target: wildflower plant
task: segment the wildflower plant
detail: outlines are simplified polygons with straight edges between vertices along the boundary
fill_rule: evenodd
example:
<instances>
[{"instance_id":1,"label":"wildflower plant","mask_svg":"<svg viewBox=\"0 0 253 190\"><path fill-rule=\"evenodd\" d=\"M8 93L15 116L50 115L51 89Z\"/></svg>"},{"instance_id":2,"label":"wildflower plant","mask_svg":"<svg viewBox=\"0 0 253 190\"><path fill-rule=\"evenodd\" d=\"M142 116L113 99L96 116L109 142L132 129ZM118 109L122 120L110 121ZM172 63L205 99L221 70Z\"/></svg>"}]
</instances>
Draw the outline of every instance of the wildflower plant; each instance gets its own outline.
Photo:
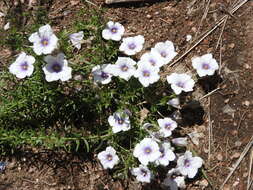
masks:
<instances>
[{"instance_id":1,"label":"wildflower plant","mask_svg":"<svg viewBox=\"0 0 253 190\"><path fill-rule=\"evenodd\" d=\"M22 30L27 30L21 37L10 27L10 32L1 43L5 43L21 52L17 59L8 60L9 64L5 67L0 83L0 134L0 150L7 146L14 148L26 144L34 146L40 146L52 149L62 148L68 151L83 151L93 153L104 169L110 169L114 172L122 174L126 177L131 173L139 182L150 183L157 173L156 167L162 167L171 169L177 164L176 168L179 172L177 184L183 184L185 177L193 178L203 163L201 159L187 151L183 156L176 156L179 149L181 153L187 149L187 138L182 136L175 138L174 131L179 133L180 124L170 118L174 109L180 109L180 99L174 99L176 94L179 98L182 91L187 92L192 92L195 82L188 74L172 74L167 76L167 83L162 82L159 72L162 66L170 62L177 55L172 41L159 42L149 51L140 56L139 61L134 55L142 51L146 40L141 35L124 38L118 43L124 35L124 26L119 23L110 21L106 23L100 14L87 9L81 9L77 16L77 21L58 32L54 33L48 21ZM13 34L24 47L7 43L13 38ZM167 109L165 117L161 118L159 111L160 106ZM143 122L149 123L154 128L142 127ZM84 14L91 14L86 20L82 19ZM144 118L142 113L144 109L149 109ZM74 48L80 49L82 45L82 51L74 51ZM128 56L122 58L122 52ZM29 47L31 41L33 46ZM21 81L16 78L23 78Z\"/></svg>"}]
</instances>

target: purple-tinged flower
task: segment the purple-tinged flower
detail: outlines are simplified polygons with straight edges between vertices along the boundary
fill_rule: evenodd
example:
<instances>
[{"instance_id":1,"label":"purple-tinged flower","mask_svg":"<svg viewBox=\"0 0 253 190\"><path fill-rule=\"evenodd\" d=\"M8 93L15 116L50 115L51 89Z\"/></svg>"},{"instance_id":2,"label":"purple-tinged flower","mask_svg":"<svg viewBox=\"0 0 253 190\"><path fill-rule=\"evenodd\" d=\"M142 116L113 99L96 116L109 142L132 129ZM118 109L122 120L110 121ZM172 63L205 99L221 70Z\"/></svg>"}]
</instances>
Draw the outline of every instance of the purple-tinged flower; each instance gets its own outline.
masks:
<instances>
[{"instance_id":1,"label":"purple-tinged flower","mask_svg":"<svg viewBox=\"0 0 253 190\"><path fill-rule=\"evenodd\" d=\"M58 39L53 32L50 26L50 25L47 24L39 28L39 31L34 33L29 37L29 41L33 43L33 48L34 52L38 55L45 54L49 54L53 52L53 51L57 46Z\"/></svg>"},{"instance_id":2,"label":"purple-tinged flower","mask_svg":"<svg viewBox=\"0 0 253 190\"><path fill-rule=\"evenodd\" d=\"M208 75L210 76L214 74L216 69L217 71L219 67L219 66L217 62L213 57L212 54L206 54L200 57L196 57L192 59L192 64L193 68L197 70L198 75L201 77Z\"/></svg>"},{"instance_id":3,"label":"purple-tinged flower","mask_svg":"<svg viewBox=\"0 0 253 190\"><path fill-rule=\"evenodd\" d=\"M109 40L120 41L123 35L125 30L123 25L119 24L121 23L115 22L115 23L111 21L110 21L106 24L106 28L102 31L102 37L107 40Z\"/></svg>"},{"instance_id":4,"label":"purple-tinged flower","mask_svg":"<svg viewBox=\"0 0 253 190\"><path fill-rule=\"evenodd\" d=\"M178 95L179 94L183 91L188 92L193 91L193 88L195 83L191 76L186 74L182 74L172 73L171 75L167 76L167 81L170 85L171 83L171 87L175 93L176 94Z\"/></svg>"},{"instance_id":5,"label":"purple-tinged flower","mask_svg":"<svg viewBox=\"0 0 253 190\"><path fill-rule=\"evenodd\" d=\"M56 81L58 80L65 81L69 80L72 76L71 71L72 73L72 68L70 67L68 67L68 63L63 53L59 53L56 57L49 55L44 58L44 61L48 63L43 67L43 70L46 76L46 80L49 82Z\"/></svg>"},{"instance_id":6,"label":"purple-tinged flower","mask_svg":"<svg viewBox=\"0 0 253 190\"><path fill-rule=\"evenodd\" d=\"M172 168L174 169L169 170L167 176L163 182L162 184L165 186L170 188L170 190L178 190L178 188L183 189L187 188L186 187L185 180L185 176L180 176L180 171L179 173L178 169Z\"/></svg>"},{"instance_id":7,"label":"purple-tinged flower","mask_svg":"<svg viewBox=\"0 0 253 190\"><path fill-rule=\"evenodd\" d=\"M168 101L167 104L175 108L179 109L180 107L180 100L177 96L176 98L174 98Z\"/></svg>"},{"instance_id":8,"label":"purple-tinged flower","mask_svg":"<svg viewBox=\"0 0 253 190\"><path fill-rule=\"evenodd\" d=\"M34 70L34 68L33 63L35 62L35 58L32 56L27 55L26 53L22 52L17 58L14 63L11 64L9 68L9 71L13 74L17 76L15 77L22 79L26 77L27 76L31 76Z\"/></svg>"},{"instance_id":9,"label":"purple-tinged flower","mask_svg":"<svg viewBox=\"0 0 253 190\"><path fill-rule=\"evenodd\" d=\"M154 162L158 165L162 165L165 166L169 165L169 162L175 160L176 157L173 151L172 152L172 148L170 144L171 143L166 142L164 143L160 146L159 152L160 150L161 154L161 156Z\"/></svg>"},{"instance_id":10,"label":"purple-tinged flower","mask_svg":"<svg viewBox=\"0 0 253 190\"><path fill-rule=\"evenodd\" d=\"M187 143L187 138L185 137L178 137L180 138L176 138L172 139L172 143L178 146L187 146L188 142Z\"/></svg>"},{"instance_id":11,"label":"purple-tinged flower","mask_svg":"<svg viewBox=\"0 0 253 190\"><path fill-rule=\"evenodd\" d=\"M136 176L136 179L140 182L150 183L150 182L152 178L153 177L151 171L146 167L148 166L143 165L139 165L139 167L137 168L133 168L131 171L132 175Z\"/></svg>"},{"instance_id":12,"label":"purple-tinged flower","mask_svg":"<svg viewBox=\"0 0 253 190\"><path fill-rule=\"evenodd\" d=\"M161 56L158 52L154 51L150 52L148 52L143 54L140 59L140 61L136 64L140 65L138 64L142 64L144 63L153 66L151 67L156 67L160 68L164 64L163 60Z\"/></svg>"},{"instance_id":13,"label":"purple-tinged flower","mask_svg":"<svg viewBox=\"0 0 253 190\"><path fill-rule=\"evenodd\" d=\"M160 128L159 132L162 134L163 134L164 137L167 137L171 136L172 132L177 126L177 125L176 121L175 121L170 118L166 118L162 119L158 119L158 123Z\"/></svg>"},{"instance_id":14,"label":"purple-tinged flower","mask_svg":"<svg viewBox=\"0 0 253 190\"><path fill-rule=\"evenodd\" d=\"M136 69L135 67L136 63L134 60L128 57L118 57L118 59L115 64L110 65L110 67L108 67L108 71L114 76L118 76L123 79L128 81L135 73Z\"/></svg>"},{"instance_id":15,"label":"purple-tinged flower","mask_svg":"<svg viewBox=\"0 0 253 190\"><path fill-rule=\"evenodd\" d=\"M111 79L112 75L110 73L110 69L107 69L112 65L110 64L104 64L102 65L98 65L92 68L92 73L94 78L94 82L99 82L103 84L107 84L111 82Z\"/></svg>"},{"instance_id":16,"label":"purple-tinged flower","mask_svg":"<svg viewBox=\"0 0 253 190\"><path fill-rule=\"evenodd\" d=\"M203 162L203 160L199 157L193 157L191 152L190 151L186 151L184 155L179 157L177 161L177 167L179 171L182 175L187 176L190 178L194 178L197 173L199 168L202 166Z\"/></svg>"},{"instance_id":17,"label":"purple-tinged flower","mask_svg":"<svg viewBox=\"0 0 253 190\"><path fill-rule=\"evenodd\" d=\"M148 165L149 162L153 162L158 159L161 155L161 152L159 150L159 144L158 146L157 142L150 138L144 138L142 141L135 146L134 151L133 153L134 157L138 158L139 161L144 165Z\"/></svg>"},{"instance_id":18,"label":"purple-tinged flower","mask_svg":"<svg viewBox=\"0 0 253 190\"><path fill-rule=\"evenodd\" d=\"M83 31L79 31L81 32L71 34L70 33L69 38L73 46L77 48L79 50L81 49L81 45L83 40L84 35Z\"/></svg>"},{"instance_id":19,"label":"purple-tinged flower","mask_svg":"<svg viewBox=\"0 0 253 190\"><path fill-rule=\"evenodd\" d=\"M177 54L177 52L175 52L175 50L174 46L172 42L167 40L168 41L162 42L160 42L156 44L154 48L151 49L151 52L156 52L160 54L162 59L164 63L164 64L168 64Z\"/></svg>"},{"instance_id":20,"label":"purple-tinged flower","mask_svg":"<svg viewBox=\"0 0 253 190\"><path fill-rule=\"evenodd\" d=\"M103 166L104 169L109 169L107 168L112 169L117 163L118 165L119 160L118 155L117 157L116 152L114 148L110 146L108 147L107 147L105 151L103 151L98 154L98 158Z\"/></svg>"},{"instance_id":21,"label":"purple-tinged flower","mask_svg":"<svg viewBox=\"0 0 253 190\"><path fill-rule=\"evenodd\" d=\"M127 55L134 55L142 50L143 46L143 45L145 41L144 37L141 35L137 35L139 36L131 37L123 38L123 40L119 48L119 50L123 52Z\"/></svg>"},{"instance_id":22,"label":"purple-tinged flower","mask_svg":"<svg viewBox=\"0 0 253 190\"><path fill-rule=\"evenodd\" d=\"M110 125L111 127L112 125L112 129L113 133L117 133L121 131L125 131L129 130L131 126L130 124L130 120L128 114L127 114L124 112L115 112L113 115L109 116L108 121Z\"/></svg>"},{"instance_id":23,"label":"purple-tinged flower","mask_svg":"<svg viewBox=\"0 0 253 190\"><path fill-rule=\"evenodd\" d=\"M144 87L146 87L158 81L160 77L158 73L159 72L159 68L151 66L148 64L139 64L137 69L134 75Z\"/></svg>"}]
</instances>

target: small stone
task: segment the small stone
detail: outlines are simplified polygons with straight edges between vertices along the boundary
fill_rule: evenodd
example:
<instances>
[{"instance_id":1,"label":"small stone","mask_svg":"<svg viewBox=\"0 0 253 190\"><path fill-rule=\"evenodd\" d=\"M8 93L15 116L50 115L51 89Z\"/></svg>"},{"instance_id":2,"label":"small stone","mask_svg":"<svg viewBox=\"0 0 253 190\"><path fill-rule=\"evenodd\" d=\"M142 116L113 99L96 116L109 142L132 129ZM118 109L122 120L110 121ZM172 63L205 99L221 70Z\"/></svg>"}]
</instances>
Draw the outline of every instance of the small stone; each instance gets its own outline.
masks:
<instances>
[{"instance_id":1,"label":"small stone","mask_svg":"<svg viewBox=\"0 0 253 190\"><path fill-rule=\"evenodd\" d=\"M236 141L235 144L235 146L240 147L242 144L242 142L240 141Z\"/></svg>"},{"instance_id":2,"label":"small stone","mask_svg":"<svg viewBox=\"0 0 253 190\"><path fill-rule=\"evenodd\" d=\"M228 103L230 99L228 98L229 99L225 99L224 102L225 103L227 104Z\"/></svg>"},{"instance_id":3,"label":"small stone","mask_svg":"<svg viewBox=\"0 0 253 190\"><path fill-rule=\"evenodd\" d=\"M231 157L231 159L234 159L235 157L235 159L240 157L240 153L236 152L238 153L234 153Z\"/></svg>"},{"instance_id":4,"label":"small stone","mask_svg":"<svg viewBox=\"0 0 253 190\"><path fill-rule=\"evenodd\" d=\"M197 29L196 27L192 27L191 29L194 33L198 30Z\"/></svg>"},{"instance_id":5,"label":"small stone","mask_svg":"<svg viewBox=\"0 0 253 190\"><path fill-rule=\"evenodd\" d=\"M238 131L236 130L232 130L231 133L233 135L237 135L238 133Z\"/></svg>"},{"instance_id":6,"label":"small stone","mask_svg":"<svg viewBox=\"0 0 253 190\"><path fill-rule=\"evenodd\" d=\"M243 106L244 105L248 107L250 104L250 102L246 100L246 101L243 102Z\"/></svg>"},{"instance_id":7,"label":"small stone","mask_svg":"<svg viewBox=\"0 0 253 190\"><path fill-rule=\"evenodd\" d=\"M243 178L247 178L248 176L248 172L244 172L246 173L243 173Z\"/></svg>"},{"instance_id":8,"label":"small stone","mask_svg":"<svg viewBox=\"0 0 253 190\"><path fill-rule=\"evenodd\" d=\"M243 66L247 69L250 69L252 67L248 64L246 64Z\"/></svg>"},{"instance_id":9,"label":"small stone","mask_svg":"<svg viewBox=\"0 0 253 190\"><path fill-rule=\"evenodd\" d=\"M208 182L206 179L204 179L200 181L199 185L203 187L207 187L209 183Z\"/></svg>"},{"instance_id":10,"label":"small stone","mask_svg":"<svg viewBox=\"0 0 253 190\"><path fill-rule=\"evenodd\" d=\"M146 17L149 19L153 18L152 17L149 13Z\"/></svg>"},{"instance_id":11,"label":"small stone","mask_svg":"<svg viewBox=\"0 0 253 190\"><path fill-rule=\"evenodd\" d=\"M228 45L228 47L233 49L235 46L235 45L236 44L232 43Z\"/></svg>"},{"instance_id":12,"label":"small stone","mask_svg":"<svg viewBox=\"0 0 253 190\"><path fill-rule=\"evenodd\" d=\"M217 156L217 159L220 161L224 160L223 159L223 157L221 153L220 152Z\"/></svg>"}]
</instances>

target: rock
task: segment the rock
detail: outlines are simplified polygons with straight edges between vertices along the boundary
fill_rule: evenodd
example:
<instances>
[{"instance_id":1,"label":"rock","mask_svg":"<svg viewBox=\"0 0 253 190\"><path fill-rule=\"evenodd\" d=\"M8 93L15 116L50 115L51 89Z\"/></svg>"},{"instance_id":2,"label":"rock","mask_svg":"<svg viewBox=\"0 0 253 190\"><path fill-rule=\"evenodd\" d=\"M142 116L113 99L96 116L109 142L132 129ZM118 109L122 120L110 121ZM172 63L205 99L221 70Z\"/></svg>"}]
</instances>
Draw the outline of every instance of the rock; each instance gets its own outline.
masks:
<instances>
[{"instance_id":1,"label":"rock","mask_svg":"<svg viewBox=\"0 0 253 190\"><path fill-rule=\"evenodd\" d=\"M223 157L221 153L220 153L216 156L219 161L222 161L223 159Z\"/></svg>"},{"instance_id":2,"label":"rock","mask_svg":"<svg viewBox=\"0 0 253 190\"><path fill-rule=\"evenodd\" d=\"M235 153L231 156L231 159L238 158L240 157L240 153L237 152Z\"/></svg>"}]
</instances>

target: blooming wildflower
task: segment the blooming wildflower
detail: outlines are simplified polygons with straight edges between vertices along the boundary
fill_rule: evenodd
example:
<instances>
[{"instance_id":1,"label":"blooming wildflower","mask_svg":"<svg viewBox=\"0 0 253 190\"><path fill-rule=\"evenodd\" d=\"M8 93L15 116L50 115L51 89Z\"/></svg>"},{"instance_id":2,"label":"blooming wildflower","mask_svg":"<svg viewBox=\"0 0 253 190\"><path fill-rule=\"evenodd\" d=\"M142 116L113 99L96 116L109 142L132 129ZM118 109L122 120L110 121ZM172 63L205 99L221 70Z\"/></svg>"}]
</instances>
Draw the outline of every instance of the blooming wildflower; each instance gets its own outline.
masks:
<instances>
[{"instance_id":1,"label":"blooming wildflower","mask_svg":"<svg viewBox=\"0 0 253 190\"><path fill-rule=\"evenodd\" d=\"M169 190L178 190L178 188L183 189L187 188L186 187L185 182L185 177L183 176L179 176L179 172L178 169L174 169L174 168L170 170L169 169L167 176L163 182L163 185L167 186L171 189Z\"/></svg>"},{"instance_id":2,"label":"blooming wildflower","mask_svg":"<svg viewBox=\"0 0 253 190\"><path fill-rule=\"evenodd\" d=\"M115 23L111 21L109 21L106 26L106 27L102 32L102 37L107 40L109 40L120 41L123 35L125 30L123 25L119 24L121 23L115 22Z\"/></svg>"},{"instance_id":3,"label":"blooming wildflower","mask_svg":"<svg viewBox=\"0 0 253 190\"><path fill-rule=\"evenodd\" d=\"M180 107L180 101L178 97L177 97L175 98L174 98L168 101L167 104L175 108L179 109Z\"/></svg>"},{"instance_id":4,"label":"blooming wildflower","mask_svg":"<svg viewBox=\"0 0 253 190\"><path fill-rule=\"evenodd\" d=\"M173 120L170 118L166 118L162 119L158 119L158 123L160 127L160 132L164 135L162 136L167 137L171 136L173 130L177 127L177 123Z\"/></svg>"},{"instance_id":5,"label":"blooming wildflower","mask_svg":"<svg viewBox=\"0 0 253 190\"><path fill-rule=\"evenodd\" d=\"M110 125L111 127L112 125L112 129L113 133L117 133L121 131L125 131L129 130L131 126L130 127L130 123L129 116L124 112L116 112L111 116L109 116L108 121Z\"/></svg>"},{"instance_id":6,"label":"blooming wildflower","mask_svg":"<svg viewBox=\"0 0 253 190\"><path fill-rule=\"evenodd\" d=\"M114 148L110 146L108 147L107 147L105 151L103 151L98 154L98 158L103 166L104 169L108 169L108 168L112 169L117 163L118 165L119 159L119 158L116 154L116 152Z\"/></svg>"},{"instance_id":7,"label":"blooming wildflower","mask_svg":"<svg viewBox=\"0 0 253 190\"><path fill-rule=\"evenodd\" d=\"M7 164L5 163L7 162L0 162L0 172L3 172L5 169Z\"/></svg>"},{"instance_id":8,"label":"blooming wildflower","mask_svg":"<svg viewBox=\"0 0 253 190\"><path fill-rule=\"evenodd\" d=\"M193 91L194 84L195 84L194 80L190 76L186 74L182 74L172 73L171 75L167 76L167 81L170 85L171 83L171 87L175 93L176 94L178 95L179 94L183 91L187 92L192 91Z\"/></svg>"},{"instance_id":9,"label":"blooming wildflower","mask_svg":"<svg viewBox=\"0 0 253 190\"><path fill-rule=\"evenodd\" d=\"M149 138L144 138L142 141L135 146L134 151L133 153L134 157L138 158L138 160L142 163L140 164L146 165L150 162L153 162L161 156L161 152L159 150L159 145L153 139Z\"/></svg>"},{"instance_id":10,"label":"blooming wildflower","mask_svg":"<svg viewBox=\"0 0 253 190\"><path fill-rule=\"evenodd\" d=\"M79 50L81 49L81 45L84 35L83 31L79 31L81 32L70 34L69 37L71 42L73 46L74 46Z\"/></svg>"},{"instance_id":11,"label":"blooming wildflower","mask_svg":"<svg viewBox=\"0 0 253 190\"><path fill-rule=\"evenodd\" d=\"M179 157L177 161L177 167L179 171L182 175L188 176L190 178L194 178L198 171L198 167L199 169L202 165L203 161L200 157L193 157L191 152L190 151L186 151L184 155Z\"/></svg>"},{"instance_id":12,"label":"blooming wildflower","mask_svg":"<svg viewBox=\"0 0 253 190\"><path fill-rule=\"evenodd\" d=\"M158 81L160 77L158 73L159 72L159 68L151 66L147 64L139 64L137 69L134 75L137 79L138 77L139 82L145 87L149 86L149 84L152 84Z\"/></svg>"},{"instance_id":13,"label":"blooming wildflower","mask_svg":"<svg viewBox=\"0 0 253 190\"><path fill-rule=\"evenodd\" d=\"M217 61L213 58L212 54L206 54L200 57L197 57L192 59L192 64L193 68L197 70L198 75L201 77L208 75L210 76L214 74L216 69L217 71L219 67Z\"/></svg>"},{"instance_id":14,"label":"blooming wildflower","mask_svg":"<svg viewBox=\"0 0 253 190\"><path fill-rule=\"evenodd\" d=\"M151 49L151 52L156 52L160 54L162 59L164 63L165 64L169 63L177 54L177 52L175 52L175 50L174 46L172 42L167 40L166 42L160 42L156 44L154 48Z\"/></svg>"},{"instance_id":15,"label":"blooming wildflower","mask_svg":"<svg viewBox=\"0 0 253 190\"><path fill-rule=\"evenodd\" d=\"M39 31L34 33L29 37L29 41L33 43L33 48L34 52L38 55L45 54L50 54L57 46L58 39L53 32L50 26L50 25L47 24L39 28Z\"/></svg>"},{"instance_id":16,"label":"blooming wildflower","mask_svg":"<svg viewBox=\"0 0 253 190\"><path fill-rule=\"evenodd\" d=\"M22 52L17 58L14 63L11 64L9 68L9 70L12 74L16 75L17 78L21 78L21 79L26 77L27 76L31 76L34 70L34 68L33 63L35 62L35 58L32 56L27 55L26 53Z\"/></svg>"},{"instance_id":17,"label":"blooming wildflower","mask_svg":"<svg viewBox=\"0 0 253 190\"><path fill-rule=\"evenodd\" d=\"M185 137L178 137L180 138L176 138L172 139L172 143L178 146L187 146L188 142L187 143L187 138Z\"/></svg>"},{"instance_id":18,"label":"blooming wildflower","mask_svg":"<svg viewBox=\"0 0 253 190\"><path fill-rule=\"evenodd\" d=\"M4 29L5 31L9 29L10 27L10 22L8 22L8 23L4 25Z\"/></svg>"},{"instance_id":19,"label":"blooming wildflower","mask_svg":"<svg viewBox=\"0 0 253 190\"><path fill-rule=\"evenodd\" d=\"M150 183L152 177L152 173L151 172L147 167L148 166L141 165L140 164L138 168L133 168L131 171L132 175L136 176L136 178L139 182L143 182Z\"/></svg>"},{"instance_id":20,"label":"blooming wildflower","mask_svg":"<svg viewBox=\"0 0 253 190\"><path fill-rule=\"evenodd\" d=\"M72 73L72 68L70 67L68 67L68 63L66 59L65 60L64 55L63 53L59 53L56 57L49 55L44 58L44 61L48 63L43 67L43 70L46 76L46 80L49 82L56 81L58 80L65 81L69 80L72 76L71 71Z\"/></svg>"},{"instance_id":21,"label":"blooming wildflower","mask_svg":"<svg viewBox=\"0 0 253 190\"><path fill-rule=\"evenodd\" d=\"M107 84L112 81L111 80L112 75L109 72L107 68L108 68L112 65L110 64L104 64L102 65L98 65L92 68L92 72L94 79L95 82L99 82L103 84Z\"/></svg>"},{"instance_id":22,"label":"blooming wildflower","mask_svg":"<svg viewBox=\"0 0 253 190\"><path fill-rule=\"evenodd\" d=\"M173 151L172 151L170 143L163 143L160 147L159 151L161 152L161 156L156 160L156 164L159 165L159 164L165 166L169 165L169 161L171 161L175 160L176 157Z\"/></svg>"},{"instance_id":23,"label":"blooming wildflower","mask_svg":"<svg viewBox=\"0 0 253 190\"><path fill-rule=\"evenodd\" d=\"M161 56L158 52L154 51L150 52L148 52L143 54L141 57L139 62L137 63L138 65L143 63L144 61L146 64L150 64L151 66L161 68L159 67L163 66L164 63Z\"/></svg>"},{"instance_id":24,"label":"blooming wildflower","mask_svg":"<svg viewBox=\"0 0 253 190\"><path fill-rule=\"evenodd\" d=\"M137 35L139 36L131 37L123 38L123 40L119 48L119 50L123 52L127 55L134 55L142 50L143 46L143 45L145 41L144 37L141 35Z\"/></svg>"},{"instance_id":25,"label":"blooming wildflower","mask_svg":"<svg viewBox=\"0 0 253 190\"><path fill-rule=\"evenodd\" d=\"M136 70L135 66L136 64L136 63L133 59L126 57L118 57L118 59L115 64L108 67L108 70L110 70L110 73L115 76L119 76L119 77L124 79L128 81L134 74Z\"/></svg>"}]
</instances>

